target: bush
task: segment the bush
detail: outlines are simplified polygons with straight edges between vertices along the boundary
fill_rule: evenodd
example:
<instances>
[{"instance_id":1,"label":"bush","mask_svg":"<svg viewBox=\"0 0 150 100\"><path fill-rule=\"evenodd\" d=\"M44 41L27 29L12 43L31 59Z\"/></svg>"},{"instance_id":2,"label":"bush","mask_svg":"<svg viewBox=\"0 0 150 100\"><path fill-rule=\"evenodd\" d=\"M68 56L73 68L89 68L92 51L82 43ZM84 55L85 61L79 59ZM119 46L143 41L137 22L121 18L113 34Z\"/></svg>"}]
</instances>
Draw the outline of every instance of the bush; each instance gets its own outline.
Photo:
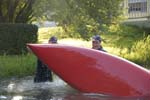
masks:
<instances>
[{"instance_id":1,"label":"bush","mask_svg":"<svg viewBox=\"0 0 150 100\"><path fill-rule=\"evenodd\" d=\"M134 43L134 45L132 46L130 51L127 50L127 51L123 53L123 52L119 55L125 58L138 64L146 68L150 68L150 54L149 50L150 52L150 47L148 46L150 43L150 36L146 37L145 38Z\"/></svg>"},{"instance_id":2,"label":"bush","mask_svg":"<svg viewBox=\"0 0 150 100\"><path fill-rule=\"evenodd\" d=\"M130 57L134 57L135 62L146 67L147 68L149 68L150 62L150 51L149 53L150 49L150 45L149 47L150 41L150 36L149 36L144 39L139 41L133 46L131 50L132 50L133 53L130 53L133 55Z\"/></svg>"},{"instance_id":3,"label":"bush","mask_svg":"<svg viewBox=\"0 0 150 100\"><path fill-rule=\"evenodd\" d=\"M107 38L108 36L112 39L111 40L110 42L114 45L113 46L121 48L126 48L130 49L134 44L137 40L141 40L145 37L148 36L149 32L148 34L148 30L150 30L150 28L138 27L139 26L129 25L123 24L119 24L117 25L113 25L109 27L109 32L108 30Z\"/></svg>"},{"instance_id":4,"label":"bush","mask_svg":"<svg viewBox=\"0 0 150 100\"><path fill-rule=\"evenodd\" d=\"M7 54L20 54L25 53L27 52L26 43L33 43L37 42L37 35L38 27L34 25L30 24L8 24L10 23L2 24L1 22L0 27L0 55Z\"/></svg>"}]
</instances>

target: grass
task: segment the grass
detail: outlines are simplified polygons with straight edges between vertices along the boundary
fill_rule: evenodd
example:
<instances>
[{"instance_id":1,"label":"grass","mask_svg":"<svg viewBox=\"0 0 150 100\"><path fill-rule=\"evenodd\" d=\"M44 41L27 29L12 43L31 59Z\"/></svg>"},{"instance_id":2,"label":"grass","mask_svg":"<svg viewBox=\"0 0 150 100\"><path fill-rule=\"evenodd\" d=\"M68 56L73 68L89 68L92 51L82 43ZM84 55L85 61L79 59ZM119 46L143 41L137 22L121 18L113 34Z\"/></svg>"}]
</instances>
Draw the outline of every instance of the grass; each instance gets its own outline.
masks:
<instances>
[{"instance_id":1,"label":"grass","mask_svg":"<svg viewBox=\"0 0 150 100\"><path fill-rule=\"evenodd\" d=\"M142 34L138 34L133 31L128 31L131 29L127 29L129 28L123 30L119 28L118 29L120 30L113 30L117 28L116 27L112 28L110 33L104 34L102 34L102 38L104 39L104 43L103 41L102 44L105 50L112 54L117 55L121 57L125 58L136 63L145 67L146 68L150 69L150 45L149 47L150 41L150 37L144 38L143 38ZM22 77L30 75L34 75L36 67L36 57L32 54L28 53L30 54L24 55L17 55L13 56L7 55L0 56L0 80L1 78L14 77ZM62 29L60 28L54 27L56 28L40 28L39 31L38 43L47 43L49 37L56 34L56 36L60 34L61 36ZM58 43L60 44L64 44L82 47L91 48L91 41L87 41L80 39L76 39L68 38L60 39L58 36ZM126 30L128 30L127 32L130 34L125 33Z\"/></svg>"},{"instance_id":2,"label":"grass","mask_svg":"<svg viewBox=\"0 0 150 100\"><path fill-rule=\"evenodd\" d=\"M63 31L61 27L52 27L50 28L46 27L44 28L40 28L38 32L38 43L47 43L47 42L49 38L49 37L54 35L58 37L59 35L61 37L62 34L61 34Z\"/></svg>"},{"instance_id":3,"label":"grass","mask_svg":"<svg viewBox=\"0 0 150 100\"><path fill-rule=\"evenodd\" d=\"M6 55L0 56L0 69L1 73L0 74L0 78L15 77L21 77L29 75L33 75L34 71L35 73L36 58L33 54L28 54L26 55L16 55L12 56Z\"/></svg>"}]
</instances>

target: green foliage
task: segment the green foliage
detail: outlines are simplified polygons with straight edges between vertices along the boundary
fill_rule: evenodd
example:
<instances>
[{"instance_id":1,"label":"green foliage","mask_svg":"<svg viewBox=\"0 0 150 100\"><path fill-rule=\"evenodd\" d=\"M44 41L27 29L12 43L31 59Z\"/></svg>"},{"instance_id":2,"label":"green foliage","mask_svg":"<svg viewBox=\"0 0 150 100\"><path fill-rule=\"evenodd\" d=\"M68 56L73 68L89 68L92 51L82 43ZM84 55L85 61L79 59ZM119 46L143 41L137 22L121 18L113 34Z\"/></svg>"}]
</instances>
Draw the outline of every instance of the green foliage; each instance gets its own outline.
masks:
<instances>
[{"instance_id":1,"label":"green foliage","mask_svg":"<svg viewBox=\"0 0 150 100\"><path fill-rule=\"evenodd\" d=\"M46 28L40 28L38 32L38 41L39 43L43 43L43 42L47 43L50 37L53 36L55 36L59 39L68 37L64 34L64 33L63 29L60 27L48 27Z\"/></svg>"},{"instance_id":2,"label":"green foliage","mask_svg":"<svg viewBox=\"0 0 150 100\"><path fill-rule=\"evenodd\" d=\"M29 24L0 24L0 52L1 56L3 54L20 54L25 53L27 52L26 43L33 43L37 42L37 33L38 29L37 26Z\"/></svg>"},{"instance_id":3,"label":"green foliage","mask_svg":"<svg viewBox=\"0 0 150 100\"><path fill-rule=\"evenodd\" d=\"M31 23L31 22L33 19L33 4L34 4L36 0L0 0L0 23Z\"/></svg>"},{"instance_id":4,"label":"green foliage","mask_svg":"<svg viewBox=\"0 0 150 100\"><path fill-rule=\"evenodd\" d=\"M1 71L0 75L0 79L10 77L21 77L25 76L32 75L35 73L36 62L36 58L35 56L31 54L26 54L28 55L13 55L15 56L6 55L0 56L0 71Z\"/></svg>"},{"instance_id":5,"label":"green foliage","mask_svg":"<svg viewBox=\"0 0 150 100\"><path fill-rule=\"evenodd\" d=\"M122 48L121 47L119 56L123 57L129 60L134 62L135 63L140 65L146 68L149 68L150 70L150 51L149 53L150 49L150 45L149 47L150 41L150 36L148 36L140 40L137 40L132 46L130 50L126 48Z\"/></svg>"},{"instance_id":6,"label":"green foliage","mask_svg":"<svg viewBox=\"0 0 150 100\"><path fill-rule=\"evenodd\" d=\"M103 25L109 25L113 23L117 23L120 19L119 17L122 12L121 12L122 10L120 5L123 0L45 0L42 2L38 4L41 5L40 4L44 5L43 8L40 7L39 10L44 12L43 13L42 15L46 13L47 13L47 16L44 17L57 22L59 26L60 26L63 28L66 35L72 37L76 37L83 38L87 40L94 34L101 34L99 33L103 32ZM38 13L38 9L37 7L37 11ZM47 6L47 10L46 8Z\"/></svg>"},{"instance_id":7,"label":"green foliage","mask_svg":"<svg viewBox=\"0 0 150 100\"><path fill-rule=\"evenodd\" d=\"M121 9L120 5L123 0L116 0L118 1L114 0L76 0L78 3L79 7L82 7L80 8L85 10L85 14L89 15L90 17L91 18L92 18L97 22L101 24L109 24L113 22L113 21L117 21L118 16L121 14Z\"/></svg>"},{"instance_id":8,"label":"green foliage","mask_svg":"<svg viewBox=\"0 0 150 100\"><path fill-rule=\"evenodd\" d=\"M109 27L109 32L107 34L103 34L102 37L106 39L106 44L105 42L103 46L107 48L105 49L109 52L122 57L134 62L146 68L150 68L150 54L149 50L150 48L149 43L150 40L149 31L148 31L150 28L147 27L145 31L145 27L141 27L133 25L116 24L118 25L113 25Z\"/></svg>"},{"instance_id":9,"label":"green foliage","mask_svg":"<svg viewBox=\"0 0 150 100\"><path fill-rule=\"evenodd\" d=\"M130 56L129 58L132 58L134 61L135 62L148 68L150 68L150 51L149 53L150 49L150 45L149 47L150 41L150 34L149 36L139 41L138 41L132 46Z\"/></svg>"},{"instance_id":10,"label":"green foliage","mask_svg":"<svg viewBox=\"0 0 150 100\"><path fill-rule=\"evenodd\" d=\"M140 40L144 38L144 37L148 35L145 31L145 28L140 28L136 26L127 25L121 24L116 24L118 25L113 25L109 27L109 30L107 34L106 33L107 38L112 38L110 41L113 45L114 46L121 48L126 48L130 49L134 43L138 40Z\"/></svg>"},{"instance_id":11,"label":"green foliage","mask_svg":"<svg viewBox=\"0 0 150 100\"><path fill-rule=\"evenodd\" d=\"M35 19L36 21L41 22L44 20L47 20L48 16L49 18L52 13L55 13L51 11L52 7L51 6L51 1L53 0L35 0L35 2L33 6L33 10ZM54 7L53 9L55 9Z\"/></svg>"}]
</instances>

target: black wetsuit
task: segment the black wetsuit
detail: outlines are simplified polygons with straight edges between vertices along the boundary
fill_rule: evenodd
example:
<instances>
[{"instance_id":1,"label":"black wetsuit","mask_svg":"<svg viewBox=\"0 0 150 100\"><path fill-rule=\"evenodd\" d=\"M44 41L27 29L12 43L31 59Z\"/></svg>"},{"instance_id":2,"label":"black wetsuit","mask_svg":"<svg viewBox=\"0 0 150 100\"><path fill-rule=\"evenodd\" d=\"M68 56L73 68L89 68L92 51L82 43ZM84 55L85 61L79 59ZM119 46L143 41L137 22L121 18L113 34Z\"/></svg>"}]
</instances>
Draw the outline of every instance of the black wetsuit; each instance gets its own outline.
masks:
<instances>
[{"instance_id":1,"label":"black wetsuit","mask_svg":"<svg viewBox=\"0 0 150 100\"><path fill-rule=\"evenodd\" d=\"M102 46L101 47L96 50L98 50L106 52L108 51L104 50Z\"/></svg>"},{"instance_id":2,"label":"black wetsuit","mask_svg":"<svg viewBox=\"0 0 150 100\"><path fill-rule=\"evenodd\" d=\"M52 81L53 80L52 77L52 73L50 69L48 69L48 68L43 62L38 59L37 62L37 67L35 75L34 82L38 83L36 82L41 82Z\"/></svg>"}]
</instances>

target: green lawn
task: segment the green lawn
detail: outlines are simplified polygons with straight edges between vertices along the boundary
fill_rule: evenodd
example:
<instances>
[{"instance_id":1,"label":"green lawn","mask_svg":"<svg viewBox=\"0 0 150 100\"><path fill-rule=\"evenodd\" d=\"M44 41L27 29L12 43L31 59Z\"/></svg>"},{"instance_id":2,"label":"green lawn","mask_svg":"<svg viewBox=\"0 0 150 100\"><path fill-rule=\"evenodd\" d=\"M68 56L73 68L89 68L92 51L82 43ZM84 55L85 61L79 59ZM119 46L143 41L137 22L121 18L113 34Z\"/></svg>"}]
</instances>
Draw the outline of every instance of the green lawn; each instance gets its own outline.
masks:
<instances>
[{"instance_id":1,"label":"green lawn","mask_svg":"<svg viewBox=\"0 0 150 100\"><path fill-rule=\"evenodd\" d=\"M7 55L0 56L0 80L1 78L14 77L21 77L29 75L33 75L35 73L36 61L36 57L32 54L28 53L30 54L24 55L15 55L11 56Z\"/></svg>"}]
</instances>

